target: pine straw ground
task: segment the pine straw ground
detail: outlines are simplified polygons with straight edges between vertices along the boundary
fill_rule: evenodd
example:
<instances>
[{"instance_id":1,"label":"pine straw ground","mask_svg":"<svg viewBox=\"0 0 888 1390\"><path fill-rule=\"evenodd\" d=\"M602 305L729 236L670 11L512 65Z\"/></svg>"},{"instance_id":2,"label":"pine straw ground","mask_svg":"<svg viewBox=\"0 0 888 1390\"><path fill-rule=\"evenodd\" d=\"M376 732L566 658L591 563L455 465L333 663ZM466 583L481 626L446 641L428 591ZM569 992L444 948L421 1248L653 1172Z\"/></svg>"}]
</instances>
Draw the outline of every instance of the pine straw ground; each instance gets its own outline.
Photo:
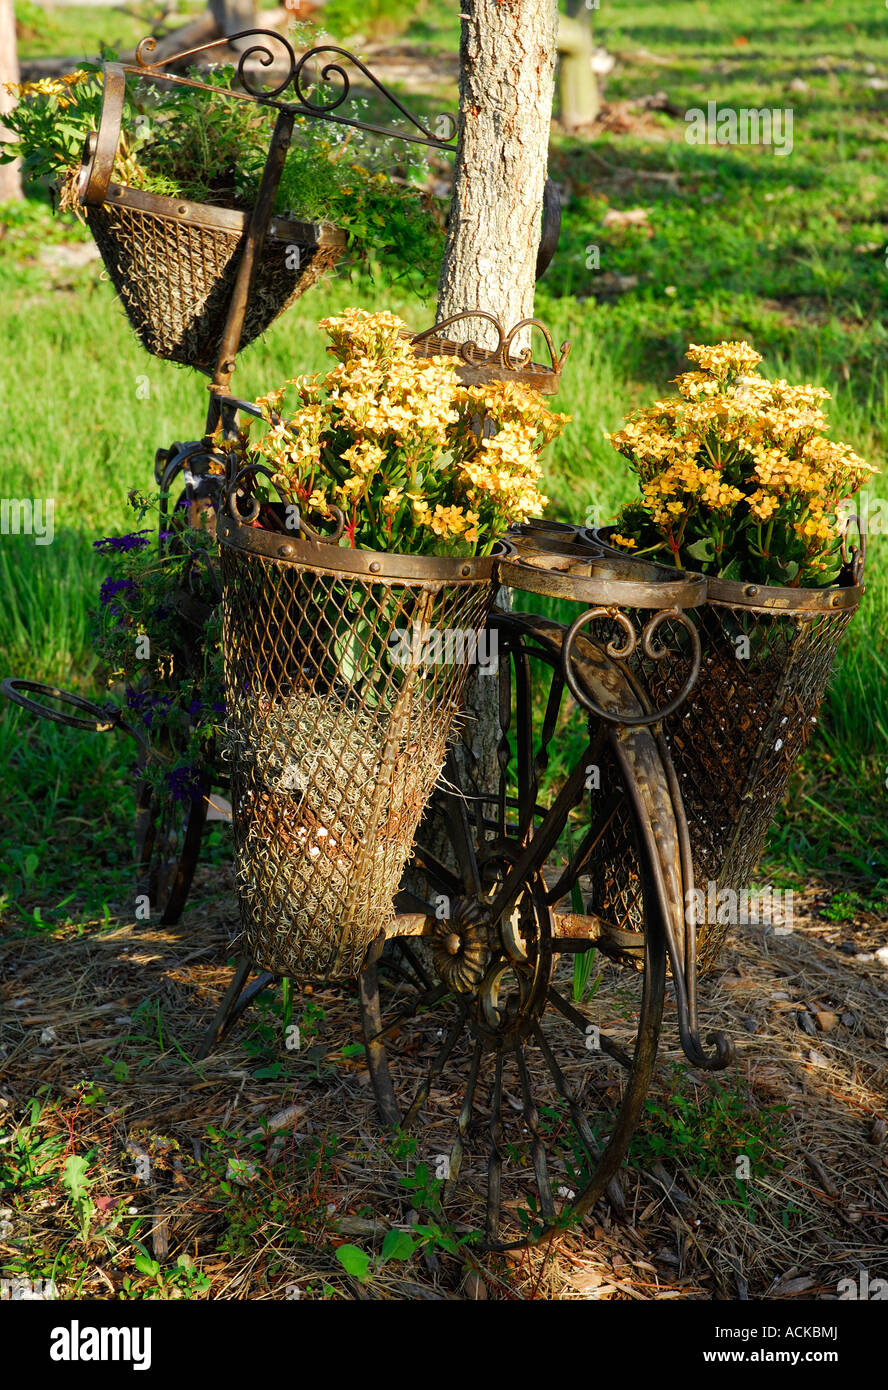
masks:
<instances>
[{"instance_id":1,"label":"pine straw ground","mask_svg":"<svg viewBox=\"0 0 888 1390\"><path fill-rule=\"evenodd\" d=\"M280 999L253 1006L207 1063L189 1061L230 979L234 903L202 869L204 901L176 928L99 924L4 942L0 948L2 991L0 1265L5 1276L54 1277L60 1297L489 1299L832 1299L845 1276L888 1277L888 1141L885 1137L887 977L877 958L859 963L847 950L873 951L884 942L884 923L860 917L854 928L833 926L819 916L816 892L804 895L792 936L743 927L729 939L718 968L701 985L702 1035L719 1026L737 1043L738 1066L718 1079L751 1115L736 1138L719 1138L720 1165L692 1117L712 1104L711 1082L686 1066L677 1092L675 1010L668 1004L654 1095L674 1117L676 1093L689 1098L692 1141L663 1119L648 1119L634 1165L622 1170L623 1213L602 1201L582 1227L529 1252L495 1256L467 1241L457 1255L440 1248L382 1264L375 1258L365 1283L346 1275L334 1249L345 1240L377 1257L386 1231L418 1220L403 1178L442 1147L435 1131L452 1128L462 1092L444 1075L433 1089L418 1149L382 1133L359 1049L355 987L319 988L294 1000L302 1047L284 1050ZM732 1163L751 1132L765 1136L766 1162L740 1194ZM85 1156L92 1209L76 1208L61 1178L69 1155ZM450 1215L456 1237L483 1227L483 1200L469 1191ZM425 1035L405 1026L403 1071L420 1077ZM599 997L615 984L614 968L606 967ZM483 1186L469 1161L470 1185Z\"/></svg>"}]
</instances>

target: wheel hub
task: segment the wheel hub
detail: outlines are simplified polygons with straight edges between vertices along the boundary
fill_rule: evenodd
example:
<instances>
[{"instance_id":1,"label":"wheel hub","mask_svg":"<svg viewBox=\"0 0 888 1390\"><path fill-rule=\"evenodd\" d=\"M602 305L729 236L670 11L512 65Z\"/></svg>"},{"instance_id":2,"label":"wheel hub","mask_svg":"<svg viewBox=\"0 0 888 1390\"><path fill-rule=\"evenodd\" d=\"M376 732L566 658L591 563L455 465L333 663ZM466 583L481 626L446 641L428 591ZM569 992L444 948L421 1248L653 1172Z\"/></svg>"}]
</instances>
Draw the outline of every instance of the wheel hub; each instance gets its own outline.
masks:
<instances>
[{"instance_id":1,"label":"wheel hub","mask_svg":"<svg viewBox=\"0 0 888 1390\"><path fill-rule=\"evenodd\" d=\"M472 1033L489 1047L513 1046L529 1034L543 1013L552 969L550 915L543 898L543 884L535 878L523 885L513 906L494 922L489 906L511 866L515 851L510 845L510 852L493 851L481 862L482 894L451 900L449 917L438 921L431 943L435 967L443 983L462 997L467 1007L467 1022Z\"/></svg>"}]
</instances>

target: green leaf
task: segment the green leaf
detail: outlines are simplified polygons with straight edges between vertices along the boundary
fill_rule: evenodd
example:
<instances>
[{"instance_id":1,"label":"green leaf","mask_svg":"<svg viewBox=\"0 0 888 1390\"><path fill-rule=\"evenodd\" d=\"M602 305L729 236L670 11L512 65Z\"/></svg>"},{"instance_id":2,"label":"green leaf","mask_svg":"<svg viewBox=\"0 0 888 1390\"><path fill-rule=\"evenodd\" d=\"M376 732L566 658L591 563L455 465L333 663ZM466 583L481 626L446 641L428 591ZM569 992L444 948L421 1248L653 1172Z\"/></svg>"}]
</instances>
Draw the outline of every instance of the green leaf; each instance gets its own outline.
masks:
<instances>
[{"instance_id":1,"label":"green leaf","mask_svg":"<svg viewBox=\"0 0 888 1390\"><path fill-rule=\"evenodd\" d=\"M336 1256L344 1268L345 1272L362 1282L366 1282L369 1278L370 1256L358 1247L351 1244L344 1244L336 1249Z\"/></svg>"},{"instance_id":2,"label":"green leaf","mask_svg":"<svg viewBox=\"0 0 888 1390\"><path fill-rule=\"evenodd\" d=\"M160 1272L160 1267L159 1263L151 1257L143 1246L139 1246L138 1251L134 1258L134 1263L137 1270L141 1273L151 1277L156 1278Z\"/></svg>"},{"instance_id":3,"label":"green leaf","mask_svg":"<svg viewBox=\"0 0 888 1390\"><path fill-rule=\"evenodd\" d=\"M355 1043L346 1045L341 1050L341 1055L346 1058L363 1056L366 1050L364 1044Z\"/></svg>"},{"instance_id":4,"label":"green leaf","mask_svg":"<svg viewBox=\"0 0 888 1390\"><path fill-rule=\"evenodd\" d=\"M714 543L710 537L705 537L686 547L687 554L693 558L701 562L711 561L715 555L715 550Z\"/></svg>"},{"instance_id":5,"label":"green leaf","mask_svg":"<svg viewBox=\"0 0 888 1390\"><path fill-rule=\"evenodd\" d=\"M83 1157L76 1155L70 1155L65 1162L62 1182L68 1191L73 1202L78 1203L86 1199L91 1181L87 1176L87 1162Z\"/></svg>"},{"instance_id":6,"label":"green leaf","mask_svg":"<svg viewBox=\"0 0 888 1390\"><path fill-rule=\"evenodd\" d=\"M255 1079L271 1079L275 1080L279 1078L283 1069L283 1064L279 1062L274 1062L258 1069L253 1074Z\"/></svg>"},{"instance_id":7,"label":"green leaf","mask_svg":"<svg viewBox=\"0 0 888 1390\"><path fill-rule=\"evenodd\" d=\"M402 1260L410 1259L418 1245L409 1232L393 1229L386 1234L382 1245L381 1260L385 1262L391 1259Z\"/></svg>"}]
</instances>

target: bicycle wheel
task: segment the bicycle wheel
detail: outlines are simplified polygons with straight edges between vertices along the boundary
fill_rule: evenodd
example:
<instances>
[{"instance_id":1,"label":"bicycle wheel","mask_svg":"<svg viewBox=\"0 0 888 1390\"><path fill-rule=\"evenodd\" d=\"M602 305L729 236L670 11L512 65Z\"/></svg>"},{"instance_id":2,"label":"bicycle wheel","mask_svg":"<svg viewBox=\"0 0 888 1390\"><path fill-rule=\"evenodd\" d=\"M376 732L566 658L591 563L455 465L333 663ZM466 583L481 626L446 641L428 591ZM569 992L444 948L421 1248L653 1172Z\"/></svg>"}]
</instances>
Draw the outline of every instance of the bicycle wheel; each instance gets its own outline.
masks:
<instances>
[{"instance_id":1,"label":"bicycle wheel","mask_svg":"<svg viewBox=\"0 0 888 1390\"><path fill-rule=\"evenodd\" d=\"M501 1250L543 1236L582 1218L606 1191L617 1208L623 1199L615 1179L641 1112L655 1060L664 999L667 934L663 915L683 900L681 843L670 786L654 734L595 721L581 732L580 755L565 778L549 778L546 770L575 710L559 661L564 629L543 619L500 614L491 623L499 639L500 788L483 797L453 755L428 810L415 850L413 891L402 894L399 906L435 919L434 933L418 941L395 939L369 964L359 984L369 1066L383 1121L421 1129L421 1154L441 1181L444 1203L469 1222L482 1189L486 1190L485 1242ZM634 903L606 909L608 835L628 821L632 827ZM580 636L575 646L599 697L632 702L633 693L618 665L590 640ZM592 949L600 952L599 986L587 1003L573 962Z\"/></svg>"}]
</instances>

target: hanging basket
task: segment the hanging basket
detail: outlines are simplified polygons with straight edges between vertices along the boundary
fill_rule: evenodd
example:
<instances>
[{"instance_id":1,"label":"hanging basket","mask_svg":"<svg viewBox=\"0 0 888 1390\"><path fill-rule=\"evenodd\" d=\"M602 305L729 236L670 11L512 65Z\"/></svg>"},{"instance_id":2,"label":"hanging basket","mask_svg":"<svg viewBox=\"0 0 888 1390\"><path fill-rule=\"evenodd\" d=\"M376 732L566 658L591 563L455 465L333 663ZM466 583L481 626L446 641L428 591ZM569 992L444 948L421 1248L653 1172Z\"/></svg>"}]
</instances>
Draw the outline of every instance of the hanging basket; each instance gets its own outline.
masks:
<instances>
[{"instance_id":1,"label":"hanging basket","mask_svg":"<svg viewBox=\"0 0 888 1390\"><path fill-rule=\"evenodd\" d=\"M152 355L212 372L218 358L240 259L246 242L250 218L246 212L147 193L110 181L118 146L125 82L124 71L112 63L106 66L102 113L98 133L88 139L77 192L109 277L142 344ZM272 218L260 253L240 339L241 348L265 331L282 312L340 258L346 248L346 233L334 226Z\"/></svg>"},{"instance_id":2,"label":"hanging basket","mask_svg":"<svg viewBox=\"0 0 888 1390\"><path fill-rule=\"evenodd\" d=\"M862 599L862 561L859 556L844 569L838 584L825 590L744 584L708 577L708 602L694 612L702 638L703 655L699 678L683 705L665 721L665 734L687 817L696 887L698 957L701 969L711 967L738 912L753 920L768 910L751 893L752 878L774 815L787 792L791 771L815 727L840 638ZM682 659L669 656L661 661L645 659L641 673L657 705L682 681ZM634 912L635 886L616 870L608 892ZM592 539L625 558L627 552L607 546L611 527L591 533ZM628 831L614 827L615 844Z\"/></svg>"},{"instance_id":3,"label":"hanging basket","mask_svg":"<svg viewBox=\"0 0 888 1390\"><path fill-rule=\"evenodd\" d=\"M221 544L228 749L232 786L236 876L245 949L257 966L285 976L347 977L359 974L368 945L385 932L420 818L440 772L472 662L494 595L492 557L467 560L354 551L328 543L289 538L221 516L217 533Z\"/></svg>"}]
</instances>

